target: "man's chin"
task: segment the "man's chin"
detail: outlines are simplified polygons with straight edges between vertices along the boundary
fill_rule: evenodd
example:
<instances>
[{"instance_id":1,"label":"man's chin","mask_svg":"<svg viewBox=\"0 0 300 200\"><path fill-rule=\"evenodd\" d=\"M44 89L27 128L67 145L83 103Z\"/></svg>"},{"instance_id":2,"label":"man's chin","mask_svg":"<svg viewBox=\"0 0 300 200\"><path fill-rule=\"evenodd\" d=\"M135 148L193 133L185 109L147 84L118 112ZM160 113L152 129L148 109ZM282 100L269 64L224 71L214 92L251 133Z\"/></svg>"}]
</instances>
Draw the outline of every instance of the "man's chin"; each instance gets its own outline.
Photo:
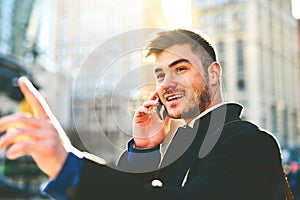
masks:
<instances>
[{"instance_id":1,"label":"man's chin","mask_svg":"<svg viewBox=\"0 0 300 200\"><path fill-rule=\"evenodd\" d=\"M182 119L182 114L180 113L168 112L168 116L173 119Z\"/></svg>"},{"instance_id":2,"label":"man's chin","mask_svg":"<svg viewBox=\"0 0 300 200\"><path fill-rule=\"evenodd\" d=\"M188 114L180 112L172 112L170 113L168 112L169 117L173 119L185 119L190 118L190 114Z\"/></svg>"}]
</instances>

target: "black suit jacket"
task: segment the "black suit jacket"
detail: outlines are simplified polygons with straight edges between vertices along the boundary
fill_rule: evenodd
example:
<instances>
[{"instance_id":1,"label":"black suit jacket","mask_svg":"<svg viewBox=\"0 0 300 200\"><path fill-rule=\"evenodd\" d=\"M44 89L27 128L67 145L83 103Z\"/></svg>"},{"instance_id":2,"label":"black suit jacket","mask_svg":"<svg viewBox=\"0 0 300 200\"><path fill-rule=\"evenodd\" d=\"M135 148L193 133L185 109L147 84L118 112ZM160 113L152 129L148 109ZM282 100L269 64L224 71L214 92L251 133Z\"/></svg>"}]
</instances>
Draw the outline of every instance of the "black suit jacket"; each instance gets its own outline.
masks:
<instances>
[{"instance_id":1,"label":"black suit jacket","mask_svg":"<svg viewBox=\"0 0 300 200\"><path fill-rule=\"evenodd\" d=\"M79 184L76 190L75 199L153 199L157 200L168 199L203 199L207 200L216 199L230 199L255 200L260 199L267 200L275 199L280 181L281 165L281 159L279 147L276 141L272 135L260 129L252 123L242 121L239 116L243 107L237 104L226 104L215 109L199 119L196 123L196 131L190 130L183 130L176 133L159 167L155 170L137 173L113 169L104 165L100 165L93 161L87 159L84 164ZM128 156L127 150L121 157L119 165L122 169L126 168ZM158 163L156 160L152 163ZM184 145L180 145L183 141ZM140 159L148 159L146 157Z\"/></svg>"}]
</instances>

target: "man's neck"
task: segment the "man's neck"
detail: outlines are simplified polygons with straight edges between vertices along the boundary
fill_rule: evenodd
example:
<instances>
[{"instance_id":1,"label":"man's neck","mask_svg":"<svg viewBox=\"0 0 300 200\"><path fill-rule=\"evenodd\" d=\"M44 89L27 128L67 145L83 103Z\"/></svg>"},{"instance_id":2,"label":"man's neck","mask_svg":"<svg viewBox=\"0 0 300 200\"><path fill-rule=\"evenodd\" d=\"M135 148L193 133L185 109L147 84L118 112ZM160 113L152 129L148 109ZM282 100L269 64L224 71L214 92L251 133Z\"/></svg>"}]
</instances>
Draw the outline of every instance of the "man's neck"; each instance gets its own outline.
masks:
<instances>
[{"instance_id":1,"label":"man's neck","mask_svg":"<svg viewBox=\"0 0 300 200\"><path fill-rule=\"evenodd\" d=\"M225 104L224 102L221 102L212 106L210 106L198 115L195 117L191 119L183 119L182 122L182 126L187 125L191 127L192 129L196 120L202 117L211 111Z\"/></svg>"}]
</instances>

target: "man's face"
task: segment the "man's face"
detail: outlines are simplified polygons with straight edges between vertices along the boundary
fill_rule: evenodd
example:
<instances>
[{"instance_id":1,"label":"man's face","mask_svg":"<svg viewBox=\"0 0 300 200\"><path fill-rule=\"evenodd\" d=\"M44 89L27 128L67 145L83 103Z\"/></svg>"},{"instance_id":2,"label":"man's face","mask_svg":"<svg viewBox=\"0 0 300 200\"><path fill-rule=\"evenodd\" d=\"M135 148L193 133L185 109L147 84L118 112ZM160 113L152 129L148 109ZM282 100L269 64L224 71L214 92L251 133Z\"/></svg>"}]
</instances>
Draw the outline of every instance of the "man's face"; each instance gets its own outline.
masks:
<instances>
[{"instance_id":1,"label":"man's face","mask_svg":"<svg viewBox=\"0 0 300 200\"><path fill-rule=\"evenodd\" d=\"M209 84L200 60L193 52L189 44L185 44L183 45L175 45L168 48L156 57L155 69L155 73L157 84L157 88L158 94L168 113L171 118L180 119L184 119L187 121L191 120L202 112L211 104Z\"/></svg>"}]
</instances>

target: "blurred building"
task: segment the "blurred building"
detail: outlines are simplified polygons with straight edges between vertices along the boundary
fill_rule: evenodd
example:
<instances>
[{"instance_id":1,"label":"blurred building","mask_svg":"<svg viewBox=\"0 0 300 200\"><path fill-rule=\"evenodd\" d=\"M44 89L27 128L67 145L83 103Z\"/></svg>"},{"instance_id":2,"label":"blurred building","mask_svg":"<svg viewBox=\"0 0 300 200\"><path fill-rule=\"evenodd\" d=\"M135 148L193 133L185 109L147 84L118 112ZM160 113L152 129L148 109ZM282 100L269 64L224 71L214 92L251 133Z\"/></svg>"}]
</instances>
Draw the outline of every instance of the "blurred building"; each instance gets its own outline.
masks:
<instances>
[{"instance_id":1,"label":"blurred building","mask_svg":"<svg viewBox=\"0 0 300 200\"><path fill-rule=\"evenodd\" d=\"M0 110L1 115L18 111L18 102L14 101L16 99L8 99L8 88L13 88L12 85L13 77L24 73L25 69L17 62L19 61L21 62L23 57L30 52L32 53L34 48L34 32L30 26L30 22L32 18L32 13L34 2L33 0L19 1L21 2L6 0L2 0L0 3L0 60L1 66L0 71L0 75L3 82L1 82L0 97L0 101L2 105L3 105L4 101L6 106L2 106ZM5 58L7 54L9 57Z\"/></svg>"},{"instance_id":2,"label":"blurred building","mask_svg":"<svg viewBox=\"0 0 300 200\"><path fill-rule=\"evenodd\" d=\"M2 0L0 3L0 36L0 50L2 54L10 54L15 56L24 57L27 53L31 53L35 51L34 46L37 33L37 24L34 22L35 20L33 9L35 0L30 0L20 1L16 0L10 1L12 0Z\"/></svg>"},{"instance_id":3,"label":"blurred building","mask_svg":"<svg viewBox=\"0 0 300 200\"><path fill-rule=\"evenodd\" d=\"M41 91L46 98L53 110L64 126L67 126L70 120L69 109L62 109L60 105L64 104L69 97L62 89L69 90L69 88L63 88L64 84L59 87L57 83L63 82L65 75L61 75L60 71L53 70L54 63L51 59L50 53L53 52L51 48L52 41L49 40L53 27L53 23L49 17L48 12L44 12L51 6L50 1L44 0L0 0L0 53L3 58L1 64L5 62L9 71L14 74L15 78L21 75L28 75L32 76L36 83L41 87ZM4 103L8 106L0 107L0 113L5 114L18 111L19 105L15 98L12 98ZM13 80L13 75L3 74L2 72L1 76L6 76L6 79L2 79L2 81L9 85L13 84L16 88L16 80ZM1 99L5 100L8 92L1 89L0 93L5 97L0 97ZM19 73L19 71L25 71L26 73ZM20 68L25 68L17 70L14 68Z\"/></svg>"},{"instance_id":4,"label":"blurred building","mask_svg":"<svg viewBox=\"0 0 300 200\"><path fill-rule=\"evenodd\" d=\"M143 56L142 48L146 45L145 38L149 38L151 31L148 27L165 27L166 23L161 10L159 0L149 1L129 0L125 1L115 0L107 1L91 0L87 2L76 0L71 1L66 0L50 1L53 27L52 32L52 52L51 59L63 74L67 74L69 82L60 82L56 84L65 83L69 85L69 90L63 90L70 95L70 103L60 105L68 107L71 118L68 128L74 140L80 139L82 143L80 147L92 152L110 161L113 155L119 155L130 136L131 130L131 120L133 112L142 99L149 95L149 89L154 87L152 68L144 65L141 61ZM140 29L145 27L145 31Z\"/></svg>"},{"instance_id":5,"label":"blurred building","mask_svg":"<svg viewBox=\"0 0 300 200\"><path fill-rule=\"evenodd\" d=\"M246 108L243 113L244 117L257 123L262 127L272 131L278 138L282 146L294 146L300 144L299 129L299 117L297 113L299 109L298 95L299 87L298 83L297 44L297 23L291 14L291 2L286 0L273 0L275 1L264 0L193 0L193 26L200 29L211 36L214 40L219 53L219 59L223 68L224 89L225 99L228 101L237 101L242 103Z\"/></svg>"},{"instance_id":6,"label":"blurred building","mask_svg":"<svg viewBox=\"0 0 300 200\"><path fill-rule=\"evenodd\" d=\"M78 0L74 1L64 0L1 0L0 5L0 53L14 57L21 61L33 75L36 81L41 87L40 91L46 99L52 110L76 144L95 153L100 149L107 149L109 156L113 151L100 142L108 139L108 142L125 147L125 141L130 137L127 133L131 132L131 125L127 122L131 119L134 109L140 104L141 100L149 95L149 88L153 89L152 69L141 62L143 56L141 48L146 45L145 39L151 31L147 27L165 27L166 23L161 10L160 0L150 1L129 0L125 1L103 1L93 0L86 2ZM18 111L18 103L12 103L12 109L8 111L6 106L5 113ZM137 29L145 28L145 32L127 32ZM96 51L106 44L104 52ZM103 132L106 138L95 138ZM116 43L109 39L119 36ZM100 71L107 70L103 77ZM121 33L128 33L123 38ZM83 145L78 141L83 139ZM139 46L134 46L139 41ZM123 120L120 116L126 116ZM5 97L1 98L6 101Z\"/></svg>"}]
</instances>

